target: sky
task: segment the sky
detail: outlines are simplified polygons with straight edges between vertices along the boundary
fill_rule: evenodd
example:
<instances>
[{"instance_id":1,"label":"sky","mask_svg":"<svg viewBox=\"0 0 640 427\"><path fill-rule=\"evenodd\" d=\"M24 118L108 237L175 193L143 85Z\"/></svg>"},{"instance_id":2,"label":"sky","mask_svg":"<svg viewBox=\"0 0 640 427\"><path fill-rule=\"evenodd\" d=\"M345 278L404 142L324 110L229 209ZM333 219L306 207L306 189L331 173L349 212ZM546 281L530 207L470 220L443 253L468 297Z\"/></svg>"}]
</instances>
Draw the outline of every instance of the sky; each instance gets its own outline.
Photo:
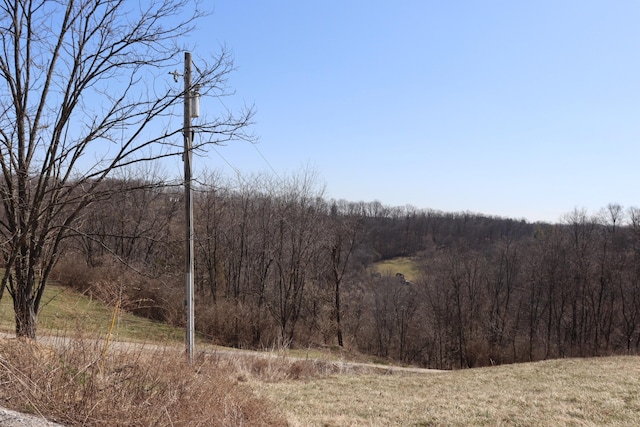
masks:
<instances>
[{"instance_id":1,"label":"sky","mask_svg":"<svg viewBox=\"0 0 640 427\"><path fill-rule=\"evenodd\" d=\"M284 177L308 168L315 170L326 189L325 197L452 212L470 212L516 219L556 222L576 208L595 213L612 202L627 207L640 205L637 188L640 176L640 1L506 1L353 0L301 1L217 0L212 14L200 21L190 40L194 57L215 53L222 44L233 52L237 69L228 81L236 95L223 101L225 106L255 105L256 115L252 131L258 138L258 143L232 142L195 162L227 174L267 173ZM214 114L221 101L202 100L201 109Z\"/></svg>"}]
</instances>

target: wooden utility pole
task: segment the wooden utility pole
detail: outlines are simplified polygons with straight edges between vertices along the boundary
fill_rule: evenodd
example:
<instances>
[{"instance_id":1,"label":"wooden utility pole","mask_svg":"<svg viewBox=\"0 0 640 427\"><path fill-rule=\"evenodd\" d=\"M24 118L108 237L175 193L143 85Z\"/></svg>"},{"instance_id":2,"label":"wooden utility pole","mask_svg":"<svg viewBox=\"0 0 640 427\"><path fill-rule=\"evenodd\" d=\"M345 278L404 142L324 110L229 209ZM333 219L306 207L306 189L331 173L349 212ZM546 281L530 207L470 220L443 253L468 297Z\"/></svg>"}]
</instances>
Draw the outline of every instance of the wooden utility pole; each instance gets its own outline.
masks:
<instances>
[{"instance_id":1,"label":"wooden utility pole","mask_svg":"<svg viewBox=\"0 0 640 427\"><path fill-rule=\"evenodd\" d=\"M184 157L184 174L186 238L185 264L186 282L185 306L186 312L186 351L190 366L193 362L194 344L194 271L193 214L192 189L192 144L193 132L191 128L191 74L192 62L190 52L185 52L184 75Z\"/></svg>"}]
</instances>

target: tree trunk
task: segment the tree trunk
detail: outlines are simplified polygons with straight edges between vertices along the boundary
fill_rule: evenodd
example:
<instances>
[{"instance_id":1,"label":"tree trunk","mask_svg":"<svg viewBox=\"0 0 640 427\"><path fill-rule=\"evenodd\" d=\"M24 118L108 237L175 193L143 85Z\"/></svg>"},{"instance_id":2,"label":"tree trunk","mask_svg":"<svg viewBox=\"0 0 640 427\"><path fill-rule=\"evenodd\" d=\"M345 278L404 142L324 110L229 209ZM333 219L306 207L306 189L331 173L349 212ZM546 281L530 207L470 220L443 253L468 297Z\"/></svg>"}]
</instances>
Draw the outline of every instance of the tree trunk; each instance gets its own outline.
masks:
<instances>
[{"instance_id":1,"label":"tree trunk","mask_svg":"<svg viewBox=\"0 0 640 427\"><path fill-rule=\"evenodd\" d=\"M33 303L28 296L18 292L14 297L14 308L16 324L16 337L26 337L32 339L36 339L37 322L37 318Z\"/></svg>"},{"instance_id":2,"label":"tree trunk","mask_svg":"<svg viewBox=\"0 0 640 427\"><path fill-rule=\"evenodd\" d=\"M336 281L335 286L335 302L336 318L337 334L338 344L340 347L344 347L341 320L341 310L340 287L340 281Z\"/></svg>"}]
</instances>

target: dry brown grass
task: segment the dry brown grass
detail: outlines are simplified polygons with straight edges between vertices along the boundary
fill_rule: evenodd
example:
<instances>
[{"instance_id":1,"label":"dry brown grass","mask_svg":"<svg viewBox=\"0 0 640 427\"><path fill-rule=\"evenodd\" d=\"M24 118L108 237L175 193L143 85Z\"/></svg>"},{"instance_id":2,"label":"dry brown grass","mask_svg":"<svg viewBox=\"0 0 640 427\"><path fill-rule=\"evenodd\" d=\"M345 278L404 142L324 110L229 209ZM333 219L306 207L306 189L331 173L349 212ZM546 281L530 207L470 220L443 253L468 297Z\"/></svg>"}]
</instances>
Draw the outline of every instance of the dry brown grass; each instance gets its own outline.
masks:
<instances>
[{"instance_id":1,"label":"dry brown grass","mask_svg":"<svg viewBox=\"0 0 640 427\"><path fill-rule=\"evenodd\" d=\"M256 354L207 348L197 356L193 367L187 366L181 346L166 346L114 343L103 360L104 342L99 340L59 338L60 342L45 345L13 339L0 340L0 405L25 412L35 413L67 425L106 426L324 426L636 426L640 417L640 357L616 357L593 359L570 359L458 371L416 373L378 370L368 365L357 366L334 360L290 359L286 353Z\"/></svg>"},{"instance_id":2,"label":"dry brown grass","mask_svg":"<svg viewBox=\"0 0 640 427\"><path fill-rule=\"evenodd\" d=\"M104 342L77 338L46 347L31 341L8 339L0 340L0 405L16 410L37 414L66 425L103 426L287 426L284 418L273 411L265 402L258 399L246 385L237 380L237 373L210 358L200 357L192 367L188 366L182 353L172 348L143 349L139 347L128 350L122 348L108 352L103 360Z\"/></svg>"},{"instance_id":3,"label":"dry brown grass","mask_svg":"<svg viewBox=\"0 0 640 427\"><path fill-rule=\"evenodd\" d=\"M292 357L288 351L280 352L276 351L270 352L224 351L210 352L208 357L214 358L217 365L236 373L238 382L263 383L274 383L290 381L305 381L323 378L333 375L343 375L373 373L380 370L378 366L354 363L347 363L337 360L330 360Z\"/></svg>"},{"instance_id":4,"label":"dry brown grass","mask_svg":"<svg viewBox=\"0 0 640 427\"><path fill-rule=\"evenodd\" d=\"M640 417L640 357L612 357L596 359L572 359L440 373L377 375L336 375L303 381L253 382L252 387L262 396L273 402L287 416L291 426L551 426L636 426Z\"/></svg>"}]
</instances>

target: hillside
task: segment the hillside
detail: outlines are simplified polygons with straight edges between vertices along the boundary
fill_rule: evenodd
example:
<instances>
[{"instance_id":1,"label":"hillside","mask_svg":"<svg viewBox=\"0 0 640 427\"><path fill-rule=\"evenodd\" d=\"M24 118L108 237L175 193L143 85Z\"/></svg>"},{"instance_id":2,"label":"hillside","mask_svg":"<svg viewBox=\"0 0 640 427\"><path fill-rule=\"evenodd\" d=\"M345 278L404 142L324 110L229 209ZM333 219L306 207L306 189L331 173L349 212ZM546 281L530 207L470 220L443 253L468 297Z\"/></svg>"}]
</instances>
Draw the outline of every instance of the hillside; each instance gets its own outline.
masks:
<instances>
[{"instance_id":1,"label":"hillside","mask_svg":"<svg viewBox=\"0 0 640 427\"><path fill-rule=\"evenodd\" d=\"M184 333L182 329L170 326L165 323L154 321L119 310L116 312L114 308L64 286L48 285L44 294L42 308L38 318L39 330L45 334L69 333L81 329L83 333L95 337L106 337L116 314L111 338L138 341L164 341L168 340L178 342L183 340ZM0 303L0 331L12 333L15 331L15 321L11 298L6 291L4 296Z\"/></svg>"},{"instance_id":2,"label":"hillside","mask_svg":"<svg viewBox=\"0 0 640 427\"><path fill-rule=\"evenodd\" d=\"M201 183L194 199L195 331L209 341L222 346L246 349L281 348L339 348L383 360L429 368L456 369L560 358L640 354L640 210L612 205L593 215L579 209L566 215L560 224L537 224L464 212L456 213L389 207L376 203L325 200L319 187L301 177L293 177L286 185L258 178L248 186L211 180ZM149 188L141 181L111 181L121 192L91 205L78 228L79 235L65 241L49 279L111 304L118 299L129 312L181 328L184 322L184 227L179 194L172 188ZM99 322L103 332L111 322L108 315Z\"/></svg>"},{"instance_id":3,"label":"hillside","mask_svg":"<svg viewBox=\"0 0 640 427\"><path fill-rule=\"evenodd\" d=\"M232 400L224 404L250 411L245 416L263 420L255 411L270 410L266 417L277 426L283 418L292 426L403 426L530 425L633 426L640 412L640 358L628 356L582 359L566 359L452 371L409 370L403 371L350 363L331 354L316 351L276 353L223 351L209 346L200 345L196 372L189 387L206 387L200 382L207 378L219 378L217 384L232 392ZM116 398L122 402L128 392L135 399L143 398L155 405L165 405L153 389L143 390L136 385L141 380L151 384L163 384L165 394L186 386L168 373L179 367L182 378L190 378L189 369L183 366L181 352L174 352L175 347L153 346L151 351L154 368L150 371L142 347L119 354L118 347L112 347L106 360L101 363L103 347L83 341L81 346L63 346L56 358L39 347L26 353L24 345L6 339L0 348L5 395L0 397L14 409L33 411L34 407L49 418L72 424L86 410L74 403L74 414L64 402L68 392L59 395L58 374L72 373L71 381L65 379L65 387L77 388L75 393L89 393L88 398L106 409L105 416L126 417L126 406L116 414L111 409ZM76 328L87 326L90 337L100 330L107 331L113 313L112 309L68 289L51 286L43 313L42 327L62 326ZM121 313L116 331L120 338L138 340L144 337L146 342L166 342L167 326ZM7 328L8 298L0 306L3 330ZM111 395L108 387L96 391L92 386L117 381L111 387L123 394ZM24 378L34 378L36 389L25 389ZM63 335L79 334L77 329L67 329ZM185 411L195 401L173 410ZM54 360L61 360L66 369L60 370ZM228 425L242 425L241 416ZM23 405L16 396L25 396L29 399ZM83 425L99 425L98 418ZM129 374L122 377L124 366ZM49 391L49 396L37 391ZM173 330L179 336L182 330Z\"/></svg>"}]
</instances>

